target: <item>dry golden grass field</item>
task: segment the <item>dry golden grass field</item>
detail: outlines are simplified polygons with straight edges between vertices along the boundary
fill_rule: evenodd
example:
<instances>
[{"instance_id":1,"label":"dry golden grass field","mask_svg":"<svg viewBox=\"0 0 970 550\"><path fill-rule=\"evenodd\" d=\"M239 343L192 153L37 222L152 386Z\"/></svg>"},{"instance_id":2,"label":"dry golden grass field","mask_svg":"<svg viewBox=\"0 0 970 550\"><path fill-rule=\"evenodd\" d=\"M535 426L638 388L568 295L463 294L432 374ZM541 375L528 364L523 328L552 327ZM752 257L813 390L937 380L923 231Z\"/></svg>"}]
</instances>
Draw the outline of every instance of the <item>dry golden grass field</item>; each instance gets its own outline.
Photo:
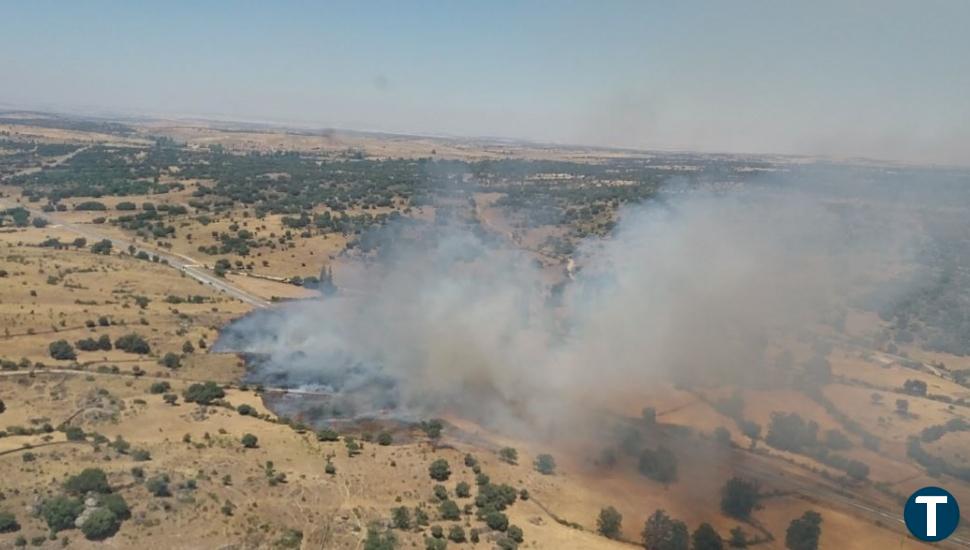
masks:
<instances>
[{"instance_id":1,"label":"dry golden grass field","mask_svg":"<svg viewBox=\"0 0 970 550\"><path fill-rule=\"evenodd\" d=\"M267 405L274 390L244 385L245 366L240 356L211 352L221 328L254 308L166 263L140 259L117 247L104 256L73 244L79 227L108 238L127 240L210 271L218 258L198 250L218 243L215 235L234 225L273 239L288 231L277 214L257 219L251 209L236 207L201 222L195 214L175 218L176 237L145 240L115 225L94 223L95 217L117 217L119 202L186 205L200 181L184 180L185 188L162 196L101 197L107 211L74 211L81 198L68 198L46 227L0 227L0 401L0 512L13 513L20 529L0 533L0 549L24 543L44 548L304 548L386 548L367 538L392 533L401 548L424 548L434 526L479 531L480 542L449 542L448 548L495 548L507 538L474 516L474 496L456 496L459 481L476 488L476 475L464 459L472 454L493 484L509 484L519 496L505 514L523 534L519 548L554 549L637 548L645 519L659 508L693 528L707 521L726 539L735 526L761 540L752 548L783 549L788 523L810 509L823 517L820 549L922 548L899 523L900 497L921 486L942 483L961 500L970 503L970 485L942 473L932 477L907 455L907 439L927 427L970 416L968 407L899 392L906 380L925 381L928 391L954 400L970 396L970 390L928 369L915 369L880 351L837 345L829 355L833 377L815 398L795 390L722 388L694 390L672 387L629 388L625 395L589 397L589 403L635 422L644 406L656 409L659 431L679 457L677 480L664 484L638 474L636 458L622 455L611 468L598 461L589 439L564 435L527 439L496 433L460 417L447 418L441 440L432 440L417 426L395 426L390 445L376 442L377 428L351 427L337 441L322 441L296 419L280 419ZM5 124L1 128L18 136L54 142L148 144L155 134L178 138L191 148L218 144L237 150L300 150L332 155L355 148L379 157L503 158L513 153L497 146L451 140L342 133L315 135L274 130L224 132L216 125L163 121L143 124L132 137ZM266 300L320 298L319 292L286 282L334 267L347 288L353 289L353 268L344 236L314 234L254 252L224 277L229 285ZM114 535L96 542L74 527L52 532L42 512L44 502L65 492L65 481L89 467L104 470L111 490L126 500L131 512ZM844 454L869 466L865 481L848 481L841 470L807 455L778 450L763 440L776 413L795 413L818 424L818 432L844 431L851 447ZM496 196L481 193L474 204L484 227L530 251L564 232L556 227L524 229L494 206ZM720 510L720 488L735 475L757 480L763 497L749 520L732 519ZM964 468L970 460L968 432L952 432L923 447ZM462 510L457 519L443 519L428 466L437 459L447 460L452 474L441 484ZM593 160L623 153L537 147L518 148L513 154L525 158ZM597 534L597 515L611 505L624 517L618 541ZM202 405L184 400L190 386L208 381L224 389L224 396ZM763 428L754 439L718 403L736 394L744 400L739 415ZM392 508L425 511L427 523L392 530ZM910 350L909 357L958 368L970 365L970 359ZM134 333L149 346L139 354L117 349L118 339ZM543 453L554 455L557 466L553 475L539 474L532 464ZM76 349L74 359L52 358L51 344L62 339ZM30 204L16 186L0 186L6 204ZM850 320L850 331L869 331L878 321L860 314ZM85 351L76 342L103 338L116 345ZM516 448L516 464L500 459L499 448ZM879 449L867 448L861 430L878 436ZM40 246L53 237L66 245L62 248ZM897 411L896 399L908 400L906 415ZM717 430L726 430L729 441L716 442ZM415 218L434 214L427 208L413 211ZM355 454L347 448L350 440L363 444ZM846 429L846 418L855 422L861 431ZM256 444L243 445L245 434L255 436Z\"/></svg>"}]
</instances>

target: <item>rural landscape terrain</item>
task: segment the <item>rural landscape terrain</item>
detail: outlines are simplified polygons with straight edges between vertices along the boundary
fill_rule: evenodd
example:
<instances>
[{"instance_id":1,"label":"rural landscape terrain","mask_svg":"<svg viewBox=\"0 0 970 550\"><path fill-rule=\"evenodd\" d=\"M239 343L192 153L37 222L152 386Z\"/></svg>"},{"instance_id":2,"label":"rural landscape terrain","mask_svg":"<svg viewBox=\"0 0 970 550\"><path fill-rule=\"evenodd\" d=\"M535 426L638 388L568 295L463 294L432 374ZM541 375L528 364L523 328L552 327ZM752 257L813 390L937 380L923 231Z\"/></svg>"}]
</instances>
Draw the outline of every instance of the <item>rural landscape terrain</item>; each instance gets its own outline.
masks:
<instances>
[{"instance_id":1,"label":"rural landscape terrain","mask_svg":"<svg viewBox=\"0 0 970 550\"><path fill-rule=\"evenodd\" d=\"M792 156L655 152L498 140L396 135L185 119L97 118L11 110L0 117L0 548L429 548L713 550L723 548L852 550L925 547L902 524L901 505L916 488L938 485L970 504L970 169ZM970 528L963 525L940 548L970 547Z\"/></svg>"}]
</instances>

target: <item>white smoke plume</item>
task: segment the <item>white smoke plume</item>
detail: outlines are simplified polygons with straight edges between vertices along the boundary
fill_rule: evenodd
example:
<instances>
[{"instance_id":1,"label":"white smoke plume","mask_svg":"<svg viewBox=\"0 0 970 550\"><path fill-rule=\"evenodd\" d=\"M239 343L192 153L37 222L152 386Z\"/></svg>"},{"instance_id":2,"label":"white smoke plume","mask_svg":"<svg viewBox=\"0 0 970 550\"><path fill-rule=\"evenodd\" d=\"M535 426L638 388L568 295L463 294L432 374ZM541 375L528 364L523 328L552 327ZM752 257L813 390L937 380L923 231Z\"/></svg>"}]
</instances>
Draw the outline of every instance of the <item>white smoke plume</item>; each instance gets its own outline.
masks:
<instances>
[{"instance_id":1,"label":"white smoke plume","mask_svg":"<svg viewBox=\"0 0 970 550\"><path fill-rule=\"evenodd\" d=\"M386 233L394 236L367 270L366 281L339 281L364 291L286 305L242 319L225 331L220 347L260 355L253 366L255 378L263 381L326 388L343 397L342 414L369 414L384 409L415 418L451 412L494 423L538 424L569 412L579 400L606 401L612 392L672 380L687 383L757 383L767 346L778 339L812 329L832 308L844 305L854 286L882 265L899 260L912 242L895 231L864 232L852 218L806 194L758 192L725 196L702 194L622 211L614 234L582 243L575 255L581 271L557 290L531 255L473 229L450 226L419 229L417 238L406 237L413 228L392 226Z\"/></svg>"}]
</instances>

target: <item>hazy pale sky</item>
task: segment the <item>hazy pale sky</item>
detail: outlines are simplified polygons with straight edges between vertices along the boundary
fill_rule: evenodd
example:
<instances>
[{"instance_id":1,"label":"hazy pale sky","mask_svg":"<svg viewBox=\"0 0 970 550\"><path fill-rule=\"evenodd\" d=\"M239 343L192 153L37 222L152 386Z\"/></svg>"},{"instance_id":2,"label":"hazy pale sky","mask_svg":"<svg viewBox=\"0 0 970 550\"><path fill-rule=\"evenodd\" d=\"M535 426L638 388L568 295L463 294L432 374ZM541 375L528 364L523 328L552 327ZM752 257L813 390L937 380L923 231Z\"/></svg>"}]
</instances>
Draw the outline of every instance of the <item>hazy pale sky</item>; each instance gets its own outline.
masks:
<instances>
[{"instance_id":1,"label":"hazy pale sky","mask_svg":"<svg viewBox=\"0 0 970 550\"><path fill-rule=\"evenodd\" d=\"M204 116L386 131L506 137L584 144L739 152L771 152L860 156L927 162L970 164L970 1L654 1L227 2L30 2L1 0L0 11L0 106L133 114Z\"/></svg>"}]
</instances>

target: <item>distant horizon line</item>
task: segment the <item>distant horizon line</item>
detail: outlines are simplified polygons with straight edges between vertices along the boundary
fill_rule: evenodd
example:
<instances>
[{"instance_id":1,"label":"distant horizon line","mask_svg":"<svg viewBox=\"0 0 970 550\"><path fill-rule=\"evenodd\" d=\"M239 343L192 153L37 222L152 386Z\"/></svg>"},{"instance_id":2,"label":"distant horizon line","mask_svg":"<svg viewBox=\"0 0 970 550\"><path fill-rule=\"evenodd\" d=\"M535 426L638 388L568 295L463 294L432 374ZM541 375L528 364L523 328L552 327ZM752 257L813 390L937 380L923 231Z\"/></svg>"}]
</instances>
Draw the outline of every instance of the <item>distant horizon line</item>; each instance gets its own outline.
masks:
<instances>
[{"instance_id":1,"label":"distant horizon line","mask_svg":"<svg viewBox=\"0 0 970 550\"><path fill-rule=\"evenodd\" d=\"M737 152L695 149L665 148L661 147L645 148L627 146L572 143L517 137L459 134L442 132L400 131L347 127L312 121L305 122L259 117L254 118L212 113L185 114L150 112L146 114L112 110L101 107L29 106L0 101L0 114L35 114L58 117L121 122L127 120L149 122L192 122L233 124L259 126L291 133L335 131L380 136L480 141L511 145L524 145L547 148L554 147L576 150L584 149L645 154L693 154L759 158L776 157L788 159L821 160L845 164L864 163L892 166L911 167L968 169L970 164L951 164L856 156L837 156L817 154L772 152Z\"/></svg>"}]
</instances>

